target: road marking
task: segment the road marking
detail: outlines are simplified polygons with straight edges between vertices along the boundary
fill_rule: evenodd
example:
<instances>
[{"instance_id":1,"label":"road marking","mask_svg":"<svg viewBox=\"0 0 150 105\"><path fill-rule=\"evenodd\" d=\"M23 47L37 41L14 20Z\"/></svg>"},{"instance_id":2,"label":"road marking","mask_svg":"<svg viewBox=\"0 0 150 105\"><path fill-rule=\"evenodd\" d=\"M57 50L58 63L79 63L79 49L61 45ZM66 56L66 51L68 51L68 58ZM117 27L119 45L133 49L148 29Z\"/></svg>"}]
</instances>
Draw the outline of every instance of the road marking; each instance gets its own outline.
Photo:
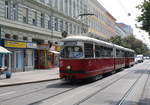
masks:
<instances>
[{"instance_id":1,"label":"road marking","mask_svg":"<svg viewBox=\"0 0 150 105\"><path fill-rule=\"evenodd\" d=\"M3 96L4 96L16 93L16 91L10 91L12 92L8 92L1 94L0 93L0 97Z\"/></svg>"}]
</instances>

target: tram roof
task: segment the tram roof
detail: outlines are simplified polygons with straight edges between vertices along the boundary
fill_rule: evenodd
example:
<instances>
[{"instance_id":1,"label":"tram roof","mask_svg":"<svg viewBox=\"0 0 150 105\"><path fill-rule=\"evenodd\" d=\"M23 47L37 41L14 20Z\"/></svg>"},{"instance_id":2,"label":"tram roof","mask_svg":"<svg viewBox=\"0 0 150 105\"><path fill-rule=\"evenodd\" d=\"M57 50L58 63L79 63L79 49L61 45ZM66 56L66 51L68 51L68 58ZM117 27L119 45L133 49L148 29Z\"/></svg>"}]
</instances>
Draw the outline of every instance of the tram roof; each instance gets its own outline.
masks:
<instances>
[{"instance_id":1,"label":"tram roof","mask_svg":"<svg viewBox=\"0 0 150 105\"><path fill-rule=\"evenodd\" d=\"M108 46L112 46L110 47L114 46L116 48L127 51L133 52L135 51L128 48L123 47L112 43L107 42L93 38L87 36L77 35L75 36L69 36L61 40L62 41L77 41L90 42L94 42L98 44L102 44Z\"/></svg>"},{"instance_id":2,"label":"tram roof","mask_svg":"<svg viewBox=\"0 0 150 105\"><path fill-rule=\"evenodd\" d=\"M125 48L126 51L135 52L134 50L127 48Z\"/></svg>"},{"instance_id":3,"label":"tram roof","mask_svg":"<svg viewBox=\"0 0 150 105\"><path fill-rule=\"evenodd\" d=\"M78 36L80 35L76 36L69 36L66 38L61 40L64 41L79 41L88 42L92 42L105 45L112 46L114 45L111 43L110 43L100 40L86 36L80 36L82 35Z\"/></svg>"}]
</instances>

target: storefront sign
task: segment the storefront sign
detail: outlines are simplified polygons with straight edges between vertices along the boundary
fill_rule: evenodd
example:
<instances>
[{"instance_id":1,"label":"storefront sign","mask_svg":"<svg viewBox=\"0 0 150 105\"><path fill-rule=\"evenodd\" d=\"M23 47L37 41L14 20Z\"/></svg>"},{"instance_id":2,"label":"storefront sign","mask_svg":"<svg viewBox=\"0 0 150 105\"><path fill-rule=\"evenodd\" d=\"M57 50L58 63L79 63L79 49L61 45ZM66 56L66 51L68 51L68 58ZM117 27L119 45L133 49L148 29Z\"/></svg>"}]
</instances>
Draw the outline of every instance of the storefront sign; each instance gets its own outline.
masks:
<instances>
[{"instance_id":1,"label":"storefront sign","mask_svg":"<svg viewBox=\"0 0 150 105\"><path fill-rule=\"evenodd\" d=\"M10 41L6 40L4 44L5 47L9 47L18 48L26 48L27 47L27 43L25 42Z\"/></svg>"},{"instance_id":2,"label":"storefront sign","mask_svg":"<svg viewBox=\"0 0 150 105\"><path fill-rule=\"evenodd\" d=\"M27 48L35 48L36 49L37 48L37 44L35 43L27 43Z\"/></svg>"},{"instance_id":3,"label":"storefront sign","mask_svg":"<svg viewBox=\"0 0 150 105\"><path fill-rule=\"evenodd\" d=\"M60 46L56 46L56 51L60 52L61 48Z\"/></svg>"},{"instance_id":4,"label":"storefront sign","mask_svg":"<svg viewBox=\"0 0 150 105\"><path fill-rule=\"evenodd\" d=\"M43 50L49 50L49 45L47 44L40 44L42 45L38 45L38 49Z\"/></svg>"}]
</instances>

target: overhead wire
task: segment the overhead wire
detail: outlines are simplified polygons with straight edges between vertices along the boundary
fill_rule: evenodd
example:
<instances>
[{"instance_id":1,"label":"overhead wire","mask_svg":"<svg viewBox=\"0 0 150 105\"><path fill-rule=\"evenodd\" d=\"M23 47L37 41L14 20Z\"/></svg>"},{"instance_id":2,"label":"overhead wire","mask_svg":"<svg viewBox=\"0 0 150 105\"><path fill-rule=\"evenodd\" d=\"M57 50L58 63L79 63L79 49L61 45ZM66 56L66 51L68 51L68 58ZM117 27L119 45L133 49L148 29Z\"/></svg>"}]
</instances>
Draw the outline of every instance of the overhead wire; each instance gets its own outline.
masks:
<instances>
[{"instance_id":1,"label":"overhead wire","mask_svg":"<svg viewBox=\"0 0 150 105\"><path fill-rule=\"evenodd\" d=\"M121 1L122 0L117 0L119 4L123 11L124 11L125 15L129 15L128 16L132 14L128 13L125 7Z\"/></svg>"}]
</instances>

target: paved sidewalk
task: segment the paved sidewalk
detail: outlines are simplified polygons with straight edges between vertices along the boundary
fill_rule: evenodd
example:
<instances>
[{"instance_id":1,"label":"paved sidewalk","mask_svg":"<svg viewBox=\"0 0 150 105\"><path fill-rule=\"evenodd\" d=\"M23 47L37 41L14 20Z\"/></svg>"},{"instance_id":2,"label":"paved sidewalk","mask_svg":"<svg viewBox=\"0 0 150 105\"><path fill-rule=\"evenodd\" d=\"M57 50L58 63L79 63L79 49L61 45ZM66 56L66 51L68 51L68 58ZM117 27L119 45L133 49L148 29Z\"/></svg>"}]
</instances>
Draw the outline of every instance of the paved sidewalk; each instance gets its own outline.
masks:
<instances>
[{"instance_id":1,"label":"paved sidewalk","mask_svg":"<svg viewBox=\"0 0 150 105\"><path fill-rule=\"evenodd\" d=\"M6 79L4 75L1 75L0 78L0 87L8 86L17 85L23 84L34 83L38 82L47 81L59 79L59 68L52 68L54 69L39 70L35 70L24 72L20 72L12 73L12 77L10 79Z\"/></svg>"}]
</instances>

